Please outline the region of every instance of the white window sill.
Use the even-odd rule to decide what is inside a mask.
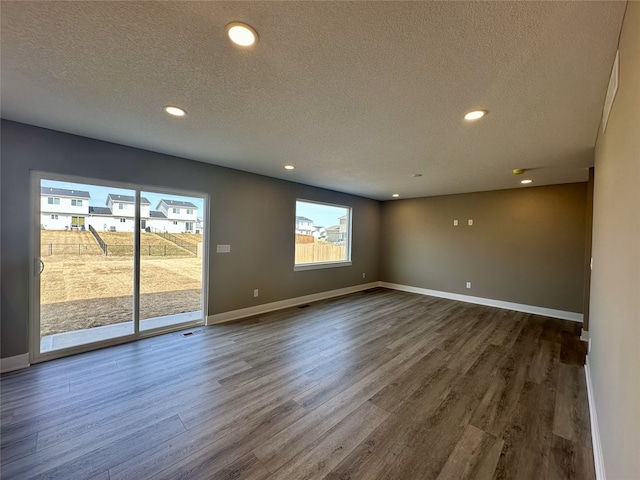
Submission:
[[[351,261],[341,261],[337,262],[316,263],[310,264],[300,264],[294,266],[294,272],[310,270],[325,269],[330,268],[345,267],[353,265]]]

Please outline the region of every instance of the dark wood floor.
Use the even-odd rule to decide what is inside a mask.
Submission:
[[[1,376],[1,478],[102,479],[402,479],[595,479],[586,391],[577,323],[389,290],[374,290],[265,315],[233,324],[205,327],[191,336],[175,333],[42,364]]]

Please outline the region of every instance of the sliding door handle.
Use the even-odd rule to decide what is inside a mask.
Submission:
[[[38,258],[36,262],[36,273],[37,275],[41,275],[44,270],[45,266],[43,261],[39,258]]]

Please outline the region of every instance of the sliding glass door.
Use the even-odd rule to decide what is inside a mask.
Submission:
[[[202,217],[204,209],[204,203],[202,198],[192,196],[176,195],[155,191],[143,191],[141,199],[142,218],[146,216],[148,208],[149,216],[141,233],[140,264],[140,329],[144,331],[192,321],[203,317],[202,304],[202,268],[203,246]],[[202,225],[196,233],[194,225]]]
[[[34,212],[32,296],[32,360],[37,361],[131,340],[142,336],[204,323],[205,248],[204,241],[206,199],[204,195],[184,194],[168,190],[144,190],[138,186],[113,184],[76,178],[34,173],[32,181]]]

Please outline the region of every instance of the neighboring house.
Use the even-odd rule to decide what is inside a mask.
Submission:
[[[90,225],[98,232],[104,231],[133,232],[135,223],[135,197],[117,194],[108,194],[105,206],[89,206],[90,194],[86,191],[64,189],[48,187],[41,187],[41,228],[53,230],[88,229]],[[152,211],[150,201],[146,198],[141,196],[140,213],[141,230],[174,233],[203,233],[203,220],[197,216],[198,207],[190,202],[161,199],[156,210]]]
[[[155,210],[150,212],[150,217],[146,224],[148,231],[152,232],[157,231],[166,232],[169,221],[164,213]]]
[[[88,224],[93,227],[97,231],[117,231],[118,223],[119,219],[113,216],[111,209],[107,207],[97,207],[89,206],[89,213]]]
[[[343,216],[339,218],[340,224],[332,226],[327,228],[327,241],[333,243],[345,242],[348,230],[347,221],[347,216]]]
[[[135,197],[126,195],[114,194],[108,194],[106,202],[106,206],[111,210],[113,218],[108,224],[110,231],[132,232],[136,229],[134,228],[135,210]],[[150,201],[144,197],[140,198],[140,209],[141,229],[146,229],[146,224],[150,216]],[[101,230],[96,225],[92,225],[97,231]]]
[[[86,229],[86,221],[89,211],[89,204],[90,196],[89,192],[85,191],[46,187],[41,187],[41,229],[59,230],[82,229]]]
[[[316,231],[313,220],[307,218],[302,216],[296,216],[296,233],[304,235],[313,235]]]
[[[195,233],[197,220],[198,207],[191,202],[161,199],[156,207],[156,211],[164,215],[167,219],[163,224],[163,231],[170,233]]]
[[[339,228],[340,238],[337,242],[344,242],[346,239],[348,233],[349,227],[347,224],[347,217],[346,215],[339,218],[339,223],[340,221]]]
[[[202,217],[198,217],[196,221],[195,229],[195,233],[197,234],[201,234],[203,233],[204,225],[203,219]]]
[[[313,234],[316,239],[321,240],[326,240],[327,236],[327,229],[322,226],[316,226],[316,232]]]
[[[329,242],[333,243],[341,241],[343,237],[340,231],[340,227],[339,225],[335,225],[335,226],[328,227],[326,230],[327,234],[327,236],[326,240]]]

